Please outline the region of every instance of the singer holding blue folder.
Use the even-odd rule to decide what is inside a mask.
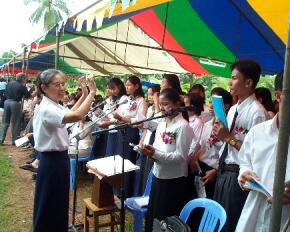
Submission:
[[[61,71],[53,69],[48,69],[39,74],[37,81],[38,88],[43,95],[43,98],[37,110],[35,111],[33,123],[34,132],[35,148],[40,154],[40,161],[36,183],[33,218],[33,232],[68,232],[68,226],[69,192],[69,158],[68,154],[69,140],[68,133],[65,124],[75,122],[81,120],[89,110],[96,92],[96,86],[92,75],[86,77],[89,93],[82,77],[79,82],[83,92],[81,97],[72,109],[68,110],[58,103],[63,99],[66,90],[65,85],[65,76]]]

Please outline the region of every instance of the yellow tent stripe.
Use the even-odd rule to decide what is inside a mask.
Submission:
[[[290,1],[288,0],[248,0],[248,2],[251,6],[256,12],[267,24],[277,35],[286,45],[287,34],[288,24],[288,16],[290,8]]]

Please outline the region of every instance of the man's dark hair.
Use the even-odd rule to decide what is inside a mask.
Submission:
[[[261,73],[261,68],[259,64],[256,61],[252,60],[241,60],[234,62],[231,66],[231,70],[232,72],[235,68],[236,69],[241,73],[242,73],[245,78],[247,79],[251,79],[253,82],[253,88],[254,90],[257,85],[257,84],[259,81]]]
[[[280,72],[280,73],[276,75],[275,80],[274,87],[275,91],[282,91],[283,85],[283,71]]]

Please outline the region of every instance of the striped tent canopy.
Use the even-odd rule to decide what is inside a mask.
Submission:
[[[60,58],[73,68],[84,71],[92,71],[97,75],[126,74],[146,74],[170,72],[175,73],[192,73],[196,75],[210,75],[230,77],[230,64],[239,59],[253,59],[258,61],[262,67],[263,74],[274,74],[282,70],[284,65],[284,58],[288,24],[288,15],[290,4],[290,0],[281,0],[277,1],[271,0],[221,0],[217,1],[205,0],[138,0],[134,5],[130,5],[126,10],[122,10],[122,5],[118,2],[111,18],[108,10],[104,11],[102,5],[106,0],[101,0],[72,17],[65,22],[57,25],[39,40],[32,44],[32,51],[45,52],[55,49],[56,42],[55,29],[61,29]],[[89,36],[84,37],[78,34]]]

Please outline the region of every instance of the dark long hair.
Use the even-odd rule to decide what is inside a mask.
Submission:
[[[134,96],[135,97],[145,97],[145,95],[143,91],[142,86],[140,79],[136,76],[132,75],[134,76],[130,76],[128,79],[128,81],[132,83],[134,85],[139,85],[139,88],[135,91]]]
[[[171,87],[172,88],[178,91],[179,94],[182,95],[182,91],[179,79],[177,75],[173,74],[163,74],[163,78],[165,78],[168,82]]]
[[[257,99],[260,98],[262,99],[262,101],[261,103],[267,111],[270,111],[276,113],[274,105],[272,99],[271,93],[269,89],[268,88],[260,87],[255,89],[255,95]]]
[[[113,101],[115,101],[119,99],[124,95],[126,95],[126,89],[124,83],[118,78],[113,78],[109,80],[108,84],[108,88],[113,87],[111,86],[116,86],[120,91],[118,96],[112,96]]]

